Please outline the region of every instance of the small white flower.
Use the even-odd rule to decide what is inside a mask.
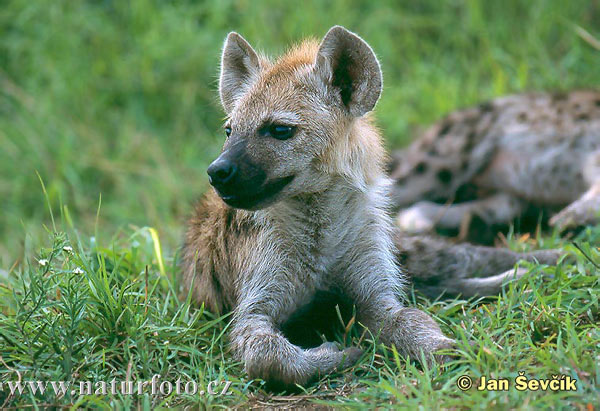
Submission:
[[[169,340],[165,340],[164,343],[166,345],[167,345],[171,342]]]
[[[73,250],[71,246],[64,246],[63,248],[63,252],[64,251],[68,253],[71,253]]]
[[[46,259],[40,259],[42,260],[38,260],[38,263],[42,266],[46,266],[48,264],[48,260]]]
[[[76,267],[73,271],[74,274],[82,274],[84,273],[83,269],[79,268],[81,267]]]

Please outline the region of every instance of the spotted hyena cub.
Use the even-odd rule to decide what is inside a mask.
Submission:
[[[421,232],[433,229],[465,229],[473,217],[489,225],[507,223],[531,213],[536,223],[541,209],[546,215],[554,214],[548,223],[561,229],[600,222],[600,91],[574,91],[566,94],[525,94],[499,98],[473,108],[452,113],[430,128],[407,149],[394,154],[390,169],[394,180],[393,197],[394,206],[401,209],[397,219],[398,225],[408,231]]]
[[[222,56],[220,86],[221,102],[227,114],[225,129],[227,137],[222,154],[208,167],[210,182],[214,188],[199,205],[189,224],[183,258],[184,277],[195,298],[217,312],[232,310],[231,340],[235,352],[243,362],[249,375],[285,385],[306,382],[315,377],[354,363],[362,353],[356,346],[341,350],[333,343],[324,343],[314,348],[304,349],[291,343],[281,331],[286,320],[322,290],[343,294],[356,305],[358,319],[385,343],[394,345],[404,354],[417,359],[423,354],[428,358],[439,349],[452,347],[452,340],[444,335],[434,320],[422,311],[404,306],[401,301],[404,279],[395,259],[391,222],[387,213],[389,181],[384,172],[384,152],[379,135],[368,114],[375,105],[382,90],[382,76],[378,61],[370,47],[359,37],[341,27],[333,27],[320,42],[306,41],[275,61],[260,55],[237,33],[228,34]]]
[[[341,27],[333,27],[320,42],[306,41],[274,61],[260,55],[237,33],[228,34],[221,61],[220,98],[228,117],[224,126],[227,137],[222,153],[207,169],[213,189],[201,200],[188,224],[182,262],[184,281],[194,298],[216,313],[233,311],[230,340],[248,375],[286,386],[305,383],[315,377],[354,363],[362,355],[359,347],[339,348],[335,343],[319,341],[300,345],[298,334],[310,335],[317,321],[335,322],[319,304],[337,303],[355,306],[357,321],[388,345],[395,345],[402,354],[427,361],[437,358],[434,354],[453,345],[430,316],[401,302],[406,279],[399,262],[404,262],[413,278],[421,278],[431,292],[449,291],[471,295],[498,292],[507,276],[501,272],[511,269],[519,258],[555,261],[556,253],[523,255],[504,250],[501,257],[490,248],[447,244],[434,239],[407,239],[394,230],[388,211],[390,181],[385,172],[385,155],[379,134],[369,115],[381,94],[382,78],[379,63],[370,47],[358,36]],[[315,321],[297,322],[316,304]],[[290,323],[309,325],[294,335]],[[471,278],[476,273],[492,277]]]

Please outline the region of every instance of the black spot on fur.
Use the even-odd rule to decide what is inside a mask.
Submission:
[[[522,112],[518,115],[517,119],[519,122],[523,122],[527,121],[527,113],[523,112]]]
[[[456,203],[458,203],[475,200],[475,199],[479,198],[479,191],[478,187],[474,184],[470,183],[466,183],[461,185],[456,191],[454,199]]]
[[[416,174],[424,174],[428,169],[428,165],[424,162],[419,162],[416,166],[414,170]]]
[[[442,127],[439,133],[438,132],[438,137],[442,137],[448,134],[452,126],[451,123],[445,123]]]
[[[483,112],[488,112],[493,110],[493,105],[490,101],[479,104],[479,109]]]
[[[564,92],[557,92],[553,94],[552,97],[554,101],[562,101],[567,100],[568,96],[568,94]]]
[[[590,118],[588,114],[581,114],[576,117],[576,120],[581,121],[588,121]]]
[[[464,145],[461,150],[462,152],[462,153],[466,154],[470,153],[474,146],[474,142],[472,139],[468,139]]]
[[[448,169],[441,169],[437,174],[436,176],[438,180],[442,183],[446,185],[450,183],[452,179],[453,175],[451,171]]]

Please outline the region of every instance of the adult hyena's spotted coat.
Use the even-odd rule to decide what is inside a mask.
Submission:
[[[407,149],[393,154],[389,173],[395,182],[393,193],[394,204],[400,211],[396,222],[405,230],[422,232],[432,229],[464,229],[474,217],[488,225],[508,223],[532,210],[543,210],[548,215],[555,214],[548,222],[561,228],[597,223],[600,210],[600,91],[574,91],[560,94],[523,94],[499,98],[472,108],[452,113],[431,127]]]

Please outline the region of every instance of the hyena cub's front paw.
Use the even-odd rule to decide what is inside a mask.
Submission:
[[[362,350],[355,347],[341,349],[334,343],[327,342],[317,347],[305,350],[291,344],[284,338],[280,336],[259,336],[261,341],[248,350],[243,357],[246,371],[251,378],[260,378],[266,382],[268,389],[275,391],[293,389],[296,384],[305,385],[332,372],[341,370],[355,364],[362,355]]]
[[[330,372],[335,370],[339,371],[352,366],[357,363],[364,351],[357,347],[350,347],[343,349],[339,348],[338,344],[331,342],[326,342],[317,347],[307,350],[309,356],[317,365],[320,374],[327,374]]]
[[[421,362],[423,358],[431,366],[434,362],[443,363],[447,361],[450,357],[445,353],[443,354],[439,351],[446,350],[451,350],[455,348],[456,344],[454,340],[444,335],[436,322],[428,315],[422,311],[414,308],[406,308],[399,311],[393,320],[388,326],[392,329],[384,330],[392,335],[392,341],[401,352],[412,359]]]
[[[423,233],[431,231],[435,228],[435,211],[427,202],[420,202],[406,209],[400,211],[396,219],[396,225],[405,232],[410,233]]]

